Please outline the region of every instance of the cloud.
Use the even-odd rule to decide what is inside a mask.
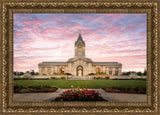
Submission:
[[[106,14],[24,14],[18,13],[14,15],[14,70],[21,71],[26,71],[32,69],[38,71],[38,66],[37,64],[43,61],[66,61],[70,58],[74,56],[74,44],[78,37],[78,33],[79,29],[86,44],[86,56],[90,58],[94,61],[117,61],[123,64],[123,70],[138,70],[136,69],[143,70],[146,66],[146,14],[112,14],[114,13]]]

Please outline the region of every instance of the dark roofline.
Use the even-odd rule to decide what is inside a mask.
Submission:
[[[119,63],[117,62],[92,62],[95,63]]]
[[[41,62],[44,63],[68,63],[66,62]]]

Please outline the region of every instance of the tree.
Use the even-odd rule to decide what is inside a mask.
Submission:
[[[35,75],[35,73],[33,69],[31,72],[32,75]]]
[[[26,73],[31,73],[28,71],[26,71]]]
[[[145,75],[146,77],[147,73],[147,69],[145,67],[143,75]]]
[[[39,75],[38,71],[37,73],[36,71],[35,75]]]
[[[138,73],[137,71],[137,75],[141,76],[142,74],[143,73],[139,71]]]
[[[13,72],[13,73],[15,76],[17,72]]]
[[[20,72],[20,75],[24,75],[24,72]]]

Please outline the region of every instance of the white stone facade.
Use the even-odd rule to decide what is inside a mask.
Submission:
[[[43,62],[38,64],[39,70],[39,72],[42,76],[43,74],[50,75],[51,75],[55,73],[69,73],[75,76],[87,76],[88,74],[95,73],[106,73],[108,75],[120,75],[122,70],[122,64],[117,62],[94,62],[89,58],[85,57],[85,43],[82,38],[81,35],[82,34],[79,34],[78,39],[75,43],[75,57],[68,59],[68,61],[66,62]]]

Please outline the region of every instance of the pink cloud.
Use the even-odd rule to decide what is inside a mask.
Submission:
[[[90,58],[94,61],[117,61],[123,64],[123,69],[126,70],[129,68],[132,69],[132,66],[134,69],[139,68],[143,69],[146,65],[146,32],[134,32],[133,34],[134,27],[143,28],[141,27],[146,26],[145,23],[138,23],[137,25],[134,23],[123,26],[118,23],[113,23],[120,19],[122,20],[127,15],[123,14],[106,14],[107,18],[114,19],[110,22],[103,20],[104,16],[94,17],[90,15],[83,15],[80,19],[84,18],[85,24],[76,22],[65,23],[73,17],[67,17],[67,16],[63,18],[59,17],[54,18],[48,17],[45,21],[41,21],[37,19],[33,20],[26,19],[19,21],[15,21],[15,23],[21,23],[23,26],[18,27],[14,33],[14,42],[15,40],[14,49],[14,57],[15,70],[26,70],[29,68],[33,68],[38,71],[38,66],[37,64],[43,61],[66,61],[70,58],[74,56],[74,43],[78,37],[78,30],[81,29],[81,33],[84,40],[86,44],[86,56]],[[87,26],[91,23],[95,24],[95,25],[93,26]],[[15,18],[16,19],[20,18],[17,15]],[[49,25],[51,22],[52,26]],[[84,20],[79,20],[80,22]],[[28,55],[28,57],[24,56]],[[96,30],[95,28],[96,24]]]

